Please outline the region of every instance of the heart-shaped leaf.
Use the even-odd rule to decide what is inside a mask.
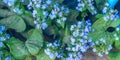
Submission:
[[[12,37],[11,39],[6,42],[8,47],[9,47],[10,51],[11,54],[16,58],[21,60],[25,58],[25,57],[29,55],[29,53],[27,49],[28,48],[26,48],[24,43],[17,39]]]
[[[39,53],[40,54],[36,55],[36,59],[39,60],[55,60],[55,58],[51,59],[47,54],[46,55],[43,48]]]
[[[10,28],[14,29],[18,32],[22,32],[26,29],[26,25],[23,19],[20,17],[16,15],[14,15],[7,18],[3,18],[5,19],[0,20],[0,24],[3,25],[4,25],[8,28]]]
[[[110,20],[106,22],[104,19],[104,15],[103,17],[99,19],[94,23],[92,27],[96,30],[100,30],[103,29],[101,30],[105,29],[104,30],[108,28],[109,27],[114,27],[114,28],[118,26],[120,23],[120,19],[114,20]]]
[[[70,12],[68,16],[68,21],[72,23],[75,23],[77,20],[76,19],[79,14],[79,12],[75,10],[70,10]]]
[[[10,16],[15,14],[9,11],[4,9],[0,9],[0,17],[5,17]]]
[[[24,59],[24,58],[29,56],[31,53],[31,55],[35,55],[38,54],[38,53],[43,45],[43,38],[40,32],[38,31],[40,30],[34,29],[32,31],[31,29],[28,33],[29,36],[26,42],[25,43],[15,38],[9,38],[11,39],[6,42],[6,43],[10,50],[10,53],[17,59]]]
[[[116,40],[115,43],[115,48],[120,50],[120,39],[118,40]],[[118,33],[118,37],[120,37],[120,30]]]
[[[26,42],[26,44],[25,44],[28,49],[29,52],[33,55],[37,54],[43,45],[43,38],[39,30],[35,29],[33,30],[31,30],[27,33],[30,33],[29,37]]]
[[[110,60],[120,60],[120,52],[116,51],[110,51],[109,54]]]
[[[104,20],[104,16],[102,18],[99,19],[92,25],[92,27],[94,29],[94,32],[92,32],[88,35],[93,38],[92,39],[93,41],[96,42],[96,41],[100,41],[101,39],[105,39],[105,41],[102,41],[103,42],[102,45],[99,46],[104,46],[104,47],[101,47],[106,50],[108,45],[108,46],[111,44],[115,41],[115,37],[114,37],[114,34],[117,34],[118,31],[115,30],[117,26],[120,24],[120,19],[119,18],[117,20],[108,20],[108,21],[106,21]],[[111,30],[111,31],[108,31],[108,30]],[[112,31],[112,29],[114,30]],[[105,42],[105,45],[104,45]],[[107,42],[107,41],[109,41]],[[105,46],[106,46],[106,47]]]
[[[115,47],[120,50],[120,40],[116,41],[115,42]]]

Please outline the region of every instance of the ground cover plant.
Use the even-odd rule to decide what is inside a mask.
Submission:
[[[119,60],[120,58],[120,13],[119,15],[120,9],[119,5],[120,1],[118,0],[0,0],[0,60],[83,60],[84,54],[90,50],[98,56],[98,57],[103,58],[105,55],[108,56],[109,60]]]

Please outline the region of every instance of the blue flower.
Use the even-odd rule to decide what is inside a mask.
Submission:
[[[51,4],[52,1],[51,0],[47,0],[46,2],[47,4]]]
[[[102,57],[104,56],[100,53],[98,53],[99,58],[100,57]]]
[[[4,45],[3,42],[0,42],[0,47],[1,49]]]
[[[6,60],[12,60],[12,58],[13,57],[9,56],[4,59]]]
[[[5,30],[5,26],[0,26],[0,31],[4,31]]]
[[[109,45],[108,48],[108,50],[111,50],[112,49],[112,45]]]
[[[120,28],[120,25],[116,26],[119,28]]]
[[[6,38],[10,39],[8,38],[10,38],[10,34],[6,34]]]
[[[5,26],[0,26],[0,34],[2,34],[5,29]]]
[[[25,0],[21,0],[21,2],[25,2]]]
[[[7,39],[4,37],[0,37],[0,41],[5,41]]]
[[[47,8],[49,6],[47,4],[43,4],[42,7],[43,10]]]
[[[57,8],[59,7],[59,4],[53,4],[55,5],[52,7]]]
[[[92,51],[95,52],[97,51],[96,48],[93,48]]]
[[[52,19],[56,18],[56,15],[55,14],[51,14],[49,15],[50,19]]]
[[[65,8],[65,10],[66,14],[70,12],[69,8]]]
[[[3,0],[3,2],[7,4],[8,2],[8,0]]]
[[[7,2],[8,6],[13,6],[15,2],[15,0],[8,0],[8,4]]]
[[[47,25],[44,21],[44,24],[43,22],[41,28],[44,30],[48,27],[48,23]]]
[[[2,60],[2,57],[0,57],[0,60]]]
[[[18,8],[14,8],[13,11],[19,14],[21,14],[21,10]]]

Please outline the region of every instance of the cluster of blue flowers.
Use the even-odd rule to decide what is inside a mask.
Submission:
[[[47,48],[43,51],[52,59],[56,57],[59,58],[63,58],[63,53],[61,45],[58,40],[56,40],[52,43],[48,43],[46,46]]]
[[[53,43],[49,43],[47,44],[47,48],[45,49],[45,53],[51,57],[49,58],[54,58],[55,57],[60,58],[64,58],[66,60],[70,60],[68,59],[73,60],[82,60],[82,56],[83,58],[82,54],[84,53],[90,48],[94,46],[94,44],[90,38],[88,41],[88,36],[87,35],[92,31],[94,30],[91,28],[91,21],[89,18],[86,22],[80,21],[76,23],[78,24],[71,25],[70,30],[72,35],[70,37],[69,35],[67,39],[64,40],[70,40],[65,43],[69,46],[62,48],[61,43],[59,43],[59,40],[55,40]],[[66,55],[64,52],[65,49],[68,53]],[[67,57],[64,56],[67,55]]]
[[[0,48],[1,48],[5,45],[3,43],[5,40],[10,38],[10,34],[6,34],[4,33],[5,29],[5,26],[0,26]]]
[[[15,2],[15,0],[3,0],[3,2],[7,4],[9,6],[13,6]]]
[[[47,0],[41,1],[43,0],[36,1],[38,0],[34,0],[30,1],[30,3],[28,5],[28,9],[33,8],[35,8],[32,13],[32,14],[34,18],[34,23],[36,26],[36,28],[44,30],[48,27],[47,21],[50,22],[49,20],[53,21],[54,19],[58,24],[63,25],[61,24],[65,22],[67,18],[66,17],[69,12],[69,9],[64,7],[65,6],[61,6],[57,3],[55,3],[51,0]],[[53,5],[51,4],[54,3]],[[53,9],[48,9],[51,8]]]
[[[6,28],[5,26],[0,26],[0,60],[2,60],[2,59],[4,55],[4,51],[1,49],[5,47],[4,42],[5,41],[10,38],[10,34],[6,34],[5,32]],[[9,56],[5,58],[5,60],[9,60],[13,59]]]
[[[112,48],[112,44],[107,45],[107,47],[105,49],[100,46],[106,46],[106,41],[108,41],[104,38],[101,38],[95,41],[92,40],[92,37],[87,36],[90,34],[90,33],[96,31],[92,28],[92,24],[90,19],[86,19],[88,20],[81,21],[77,21],[77,23],[72,25],[71,25],[69,30],[71,34],[65,39],[69,41],[60,43],[60,40],[56,40],[52,43],[48,43],[46,44],[46,48],[44,50],[45,53],[52,59],[56,57],[61,59],[64,58],[66,60],[82,60],[83,55],[82,54],[89,50],[88,49],[92,48],[92,51],[96,53],[97,53],[98,56],[102,57],[104,53],[105,54],[108,54],[109,52]],[[30,0],[28,6],[27,4],[27,9],[30,10],[32,10],[32,17],[34,18],[34,22],[33,22],[36,26],[37,29],[41,29],[44,30],[48,27],[49,27],[50,22],[54,21],[58,24],[62,26],[66,26],[63,24],[66,22],[69,11],[69,8],[67,8],[64,6],[59,5],[61,4],[55,3],[51,0]],[[78,11],[82,12],[86,9],[88,9],[84,7],[88,7],[89,13],[90,11],[92,15],[94,15],[98,13],[93,4],[94,4],[93,0],[77,0],[78,4],[76,8]],[[119,18],[117,14],[118,14],[118,12],[117,10],[109,9],[109,5],[106,1],[105,6],[102,11],[103,15],[104,13],[105,15],[103,19],[106,23],[107,22],[110,20],[114,20],[114,21],[118,19]],[[10,38],[10,36],[11,35],[7,34],[4,35],[5,26],[0,26],[0,48],[2,48],[4,46],[3,41]],[[2,1],[10,6],[14,5],[15,1],[13,0],[4,0]],[[21,10],[18,8],[14,8],[13,11],[19,14],[21,13]],[[115,40],[119,40],[119,38],[117,34],[114,34]],[[120,31],[120,27],[119,25],[116,29],[116,31]],[[67,47],[63,47],[62,44],[67,44]],[[11,57],[7,57],[6,60],[9,60],[10,58]],[[21,2],[24,2],[24,0],[21,0]],[[64,51],[67,51],[67,53],[64,53]],[[53,9],[50,9],[51,8]]]
[[[91,27],[91,20],[90,19],[86,20],[84,23],[83,21],[79,21],[79,22],[77,22],[77,24],[71,25],[70,29],[71,33],[72,34],[70,38],[70,44],[71,46],[67,47],[67,49],[68,51],[73,51],[73,53],[72,56],[69,56],[69,58],[72,58],[72,59],[78,59],[78,60],[81,60],[82,59],[82,54],[87,51],[88,49],[94,46],[94,43],[92,41],[91,38],[88,38],[88,35],[90,32],[95,31],[92,29],[92,27]],[[76,55],[74,56],[74,54],[80,53],[81,55]],[[75,56],[78,56],[77,58]],[[81,56],[79,57],[79,56]],[[78,58],[79,58],[79,59]]]
[[[76,7],[77,10],[81,12],[87,9],[84,7],[89,7],[89,10],[93,16],[94,15],[98,13],[97,12],[93,4],[94,4],[93,0],[76,0],[78,1],[78,5]]]

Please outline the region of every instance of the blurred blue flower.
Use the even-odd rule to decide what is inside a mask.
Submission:
[[[46,2],[48,5],[51,4],[52,1],[51,0],[47,0]]]
[[[18,8],[14,8],[13,11],[19,14],[21,14],[21,10]]]
[[[4,31],[5,30],[5,26],[0,26],[0,31]]]
[[[120,25],[116,26],[119,28],[120,28]]]
[[[2,60],[2,57],[0,57],[0,60]]]
[[[14,5],[15,1],[16,0],[3,0],[4,3],[8,4],[8,6],[10,6]]]
[[[41,27],[44,31],[48,26],[48,23],[47,25],[44,21],[44,23],[42,23]]]
[[[97,51],[96,48],[93,48],[92,51],[95,52]]]
[[[57,8],[59,7],[59,4],[55,3],[57,4],[53,4],[55,5],[52,7]]]
[[[5,41],[7,39],[4,37],[0,37],[0,41]]]
[[[1,49],[4,45],[3,42],[0,42],[0,47]]]
[[[8,0],[3,0],[3,2],[7,4],[8,2]]]
[[[4,59],[6,60],[12,60],[12,58],[13,57],[9,56]]]
[[[2,34],[5,29],[5,26],[0,26],[0,34]]]
[[[9,39],[10,38],[10,34],[6,34],[6,38]]]
[[[21,0],[21,2],[25,2],[25,0]]]
[[[104,56],[100,53],[98,53],[99,58],[100,57],[102,57]]]
[[[114,8],[114,7],[118,1],[119,0],[108,0],[109,6],[109,8]]]
[[[47,4],[43,4],[41,8],[43,9],[43,10],[47,8],[49,6]]]

